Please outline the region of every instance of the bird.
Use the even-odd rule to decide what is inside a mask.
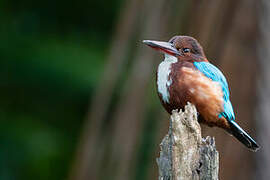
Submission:
[[[198,112],[198,121],[211,127],[218,127],[223,129],[233,136],[242,143],[250,150],[257,151],[260,147],[252,137],[235,122],[235,116],[230,97],[229,87],[226,79],[222,72],[217,67],[210,63],[206,57],[202,47],[196,39],[190,36],[179,36],[179,35],[171,38],[168,42],[151,40],[143,40],[143,43],[164,54],[164,60],[159,64],[156,75],[156,82],[158,95],[161,102],[166,111],[170,114],[172,114],[172,110],[179,109],[183,109],[188,102],[194,104]]]

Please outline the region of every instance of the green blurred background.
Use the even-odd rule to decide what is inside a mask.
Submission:
[[[96,85],[102,72],[116,19],[120,6],[121,1],[108,1],[104,0],[94,1],[87,1],[83,0],[77,1],[42,1],[26,0],[22,1],[10,0],[3,0],[0,4],[0,28],[0,77],[1,81],[0,90],[0,143],[0,179],[6,180],[25,179],[66,179],[71,165],[72,159],[82,126],[83,120]]]
[[[180,34],[194,36],[202,44],[209,60],[223,71],[230,85],[231,98],[236,114],[237,122],[253,136],[263,148],[255,154],[247,150],[238,142],[219,129],[203,127],[203,134],[215,136],[218,150],[220,154],[220,179],[255,179],[266,180],[270,179],[270,121],[269,108],[270,76],[268,72],[270,55],[270,5],[268,0],[226,0],[118,0],[114,1],[102,0],[53,1],[13,0],[1,0],[0,5],[0,147],[0,180],[45,180],[74,179],[78,180],[113,179],[119,180],[158,179],[158,170],[155,160],[159,151],[159,144],[168,129],[168,115],[161,106],[155,91],[155,69],[163,57],[141,43],[142,39],[169,40],[173,35]]]

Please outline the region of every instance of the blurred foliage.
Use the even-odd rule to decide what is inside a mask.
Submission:
[[[101,0],[97,1],[87,1],[83,0],[75,1],[42,1],[26,0],[22,1],[10,0],[2,0],[0,4],[0,37],[1,41],[0,48],[0,100],[0,140],[1,144],[0,153],[0,179],[6,180],[27,179],[65,179],[69,172],[76,144],[77,144],[85,114],[88,109],[88,103],[101,74],[107,55],[108,49],[120,6],[122,0],[112,1]]]

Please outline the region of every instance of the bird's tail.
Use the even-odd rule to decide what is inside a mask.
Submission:
[[[251,150],[253,151],[257,151],[260,147],[244,130],[234,121],[232,120],[227,121],[229,122],[231,128],[229,132],[235,137],[242,143]]]

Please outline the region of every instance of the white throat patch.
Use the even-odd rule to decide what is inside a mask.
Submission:
[[[172,81],[173,80],[169,79],[169,76],[171,72],[171,66],[172,64],[177,62],[177,58],[173,56],[166,54],[165,55],[165,59],[160,63],[158,67],[157,78],[158,91],[162,96],[163,101],[169,103],[169,99],[170,97],[168,89],[169,86],[171,85]]]

